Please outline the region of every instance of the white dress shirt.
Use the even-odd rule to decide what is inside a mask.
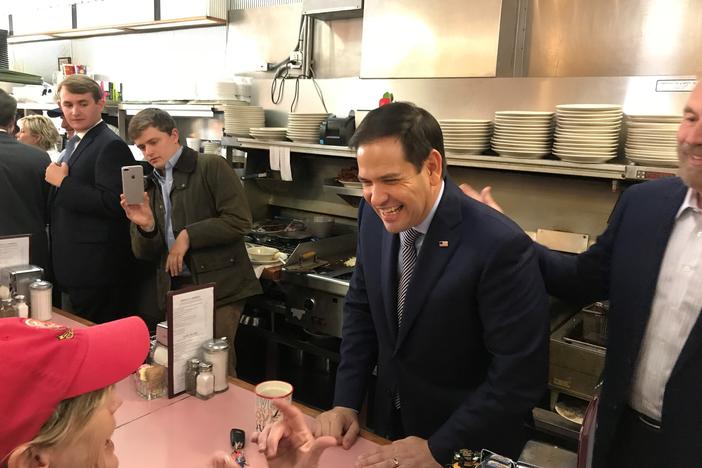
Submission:
[[[415,242],[415,246],[418,258],[421,248],[426,234],[435,214],[443,194],[445,185],[442,179],[440,190],[432,208],[423,221],[419,225],[412,227],[417,231],[421,233],[417,238]],[[398,280],[402,278],[403,271],[401,255],[401,250],[398,254]],[[406,234],[406,230],[399,233],[400,237],[400,243],[402,243]]]
[[[697,193],[690,188],[676,216],[676,220],[668,242],[661,266],[650,315],[636,365],[629,403],[633,409],[659,421],[661,420],[664,393],[667,382],[702,308],[702,210],[698,205]]]

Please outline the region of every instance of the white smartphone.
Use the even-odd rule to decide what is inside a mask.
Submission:
[[[143,168],[139,165],[132,166],[124,166],[121,168],[122,172],[122,191],[126,198],[128,204],[141,204],[144,199],[144,191]]]

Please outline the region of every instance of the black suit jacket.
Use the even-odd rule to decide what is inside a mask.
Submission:
[[[0,236],[22,234],[31,234],[30,243],[30,262],[48,271],[49,261],[48,239],[46,234],[47,216],[47,200],[50,186],[44,181],[45,169],[51,161],[47,153],[36,148],[21,143],[3,131],[0,135]]]
[[[69,174],[58,189],[52,189],[50,199],[51,246],[56,279],[62,287],[93,287],[106,285],[123,280],[134,260],[130,245],[129,224],[125,214],[119,204],[119,197],[121,193],[121,166],[136,164],[128,146],[102,121],[86,133],[69,160]]]
[[[548,357],[548,321],[546,296],[531,241],[518,226],[499,213],[465,196],[455,184],[446,179],[445,191],[421,247],[406,299],[402,325],[398,331],[396,314],[397,292],[398,235],[388,233],[372,208],[363,202],[359,210],[359,237],[356,266],[345,304],[341,358],[336,381],[335,405],[359,409],[374,365],[379,365],[375,404],[376,430],[383,435],[387,434],[393,396],[398,390],[401,398],[401,418],[406,433],[428,439],[430,449],[437,462],[448,463],[453,451],[460,448],[487,448],[511,457],[518,456],[524,442],[523,423],[546,390]]]
[[[687,188],[678,177],[633,186],[624,193],[614,211],[607,229],[588,251],[576,257],[568,257],[539,247],[540,264],[549,293],[566,299],[588,302],[610,298],[606,362],[603,375],[604,380],[599,407],[594,450],[594,467],[603,467],[611,451],[616,449],[612,443],[623,410],[627,404],[636,363],[650,313],[662,261],[677,213],[687,192]],[[661,464],[669,468],[695,466],[702,449],[702,407],[699,402],[702,391],[702,320],[698,319],[691,332],[673,369],[665,390],[662,412],[667,458]]]

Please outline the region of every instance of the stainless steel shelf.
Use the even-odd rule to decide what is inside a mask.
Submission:
[[[363,190],[359,188],[352,188],[327,184],[326,184],[321,187],[323,187],[323,191],[328,192],[335,193],[338,195],[361,197],[363,196]]]
[[[46,111],[55,109],[59,107],[57,103],[53,102],[53,103],[22,102],[17,102],[17,110],[23,110]],[[104,106],[103,113],[112,116],[116,116],[118,109],[118,103],[110,101]]]
[[[119,109],[126,112],[127,115],[135,115],[140,111],[147,108],[158,108],[168,112],[172,117],[201,117],[210,118],[214,117],[213,109],[211,104],[179,104],[157,103],[132,103],[124,102],[119,105]]]
[[[225,136],[222,140],[222,145],[256,149],[268,149],[272,146],[289,147],[291,152],[295,152],[336,157],[340,157],[355,158],[355,151],[347,147],[315,144],[310,144],[282,141],[272,141],[260,140],[242,137],[230,136]]]
[[[461,154],[458,158],[456,153],[447,152],[447,162],[449,166],[473,167],[524,172],[531,172],[556,174],[585,177],[590,177],[621,180],[625,178],[625,164],[578,164],[559,160],[514,158],[488,155],[467,155]]]
[[[492,155],[472,155],[447,152],[447,165],[457,167],[469,167],[522,172],[542,173],[616,180],[648,180],[677,174],[677,169],[671,168],[638,166],[631,164],[613,163],[591,164],[582,164],[550,159],[528,159],[504,157]],[[223,145],[236,147],[268,150],[271,146],[289,147],[291,152],[296,152],[336,157],[355,158],[355,153],[352,149],[345,147],[310,144],[304,144],[282,141],[267,141],[235,136],[225,136],[222,140]],[[325,190],[334,191],[341,194],[337,189],[350,191],[344,195],[359,196],[362,190],[326,185]]]

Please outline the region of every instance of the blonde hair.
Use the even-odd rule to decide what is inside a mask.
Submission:
[[[31,459],[34,450],[50,448],[58,445],[77,436],[93,415],[96,410],[103,402],[114,386],[110,386],[62,401],[41,428],[37,436],[27,444],[27,449],[23,454]]]
[[[29,115],[18,120],[18,124],[22,130],[30,133],[37,138],[37,146],[46,151],[50,150],[59,142],[60,138],[58,131],[53,123],[49,118],[42,115]]]

